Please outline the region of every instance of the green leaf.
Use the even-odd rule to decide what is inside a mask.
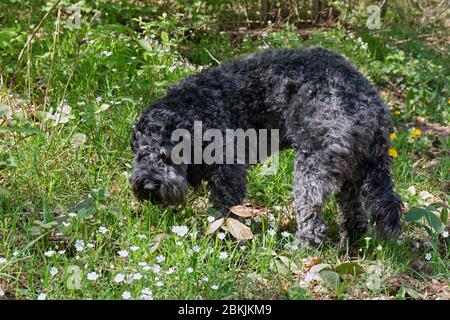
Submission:
[[[39,128],[32,127],[28,126],[24,127],[10,126],[6,126],[8,127],[0,127],[0,133],[11,132],[15,132],[27,134],[31,134],[38,133],[40,132]]]
[[[324,270],[320,272],[320,276],[324,282],[325,286],[330,289],[333,290],[337,291],[339,289],[340,283],[341,283],[339,274],[333,271],[328,270]]]
[[[301,272],[301,271],[296,264],[287,257],[285,256],[278,256],[278,257],[292,273],[296,274],[300,274]]]
[[[161,38],[164,44],[165,42],[165,44],[169,43],[169,37],[167,33],[168,32],[163,31],[161,34]]]
[[[345,262],[335,266],[335,268],[334,269],[340,274],[359,275],[365,272],[364,271],[364,270],[358,263],[354,262]]]
[[[428,211],[433,211],[437,213],[439,213],[439,216],[441,221],[445,226],[448,222],[448,213],[449,209],[448,205],[442,202],[438,202],[430,205],[426,208],[430,210]],[[438,208],[442,208],[441,209],[440,213],[439,211]]]
[[[427,210],[427,214],[425,216],[426,221],[427,221],[430,226],[436,233],[440,233],[442,230],[444,226],[439,217],[432,212],[428,211]]]
[[[444,207],[444,209],[443,207],[440,213],[440,219],[441,221],[445,226],[448,222],[448,208]]]
[[[97,200],[98,201],[105,201],[107,197],[106,195],[106,191],[103,189],[98,189],[96,190],[92,190],[90,193],[91,197]]]
[[[285,276],[289,275],[290,273],[289,269],[281,262],[277,259],[273,259],[270,264],[269,269],[282,275]]]
[[[413,221],[417,221],[424,217],[427,213],[427,210],[426,210],[422,208],[411,208],[407,214],[405,216],[405,221],[409,222]]]
[[[13,169],[17,168],[17,165],[15,159],[12,155],[8,154],[3,154],[1,155],[0,156],[0,169],[9,168],[9,169]]]
[[[78,204],[71,208],[71,212],[75,212],[78,216],[82,218],[86,218],[92,216],[96,211],[97,207],[94,199],[90,197],[89,197],[84,200]]]
[[[308,293],[308,292],[305,288],[299,287],[293,287],[288,290],[289,298],[293,300],[310,300],[314,298]]]

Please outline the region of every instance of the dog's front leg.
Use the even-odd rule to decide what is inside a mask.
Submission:
[[[213,204],[213,208],[225,215],[229,214],[229,208],[235,205],[242,204],[246,194],[247,174],[246,176],[247,169],[247,165],[216,165],[216,166],[209,176],[208,182],[211,192],[211,200]]]

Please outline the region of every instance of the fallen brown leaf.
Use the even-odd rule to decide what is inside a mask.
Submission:
[[[227,218],[225,224],[228,230],[236,239],[241,240],[245,240],[252,239],[254,236],[250,228],[245,225],[237,220],[232,218]]]
[[[205,232],[205,235],[208,235],[213,233],[217,230],[222,226],[224,222],[224,218],[220,218],[211,223],[211,224]]]

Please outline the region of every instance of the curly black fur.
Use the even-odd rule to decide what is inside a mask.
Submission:
[[[302,50],[271,50],[220,66],[186,78],[170,88],[164,97],[156,101],[142,114],[133,131],[132,144],[134,155],[134,171],[131,178],[134,193],[139,200],[148,200],[166,205],[179,203],[185,198],[188,184],[198,186],[202,180],[208,181],[214,207],[226,214],[231,206],[242,203],[245,196],[247,165],[185,165],[175,165],[170,159],[170,151],[174,144],[170,139],[172,130],[179,128],[187,129],[193,134],[193,121],[202,121],[204,131],[211,128],[220,129],[276,129],[280,130],[281,148],[293,148],[296,153],[294,179],[294,194],[298,228],[297,237],[307,243],[318,246],[324,240],[325,226],[322,220],[322,204],[332,194],[336,194],[341,210],[342,241],[354,241],[364,233],[369,219],[374,223],[379,234],[388,237],[396,234],[400,229],[401,200],[393,190],[389,169],[391,160],[388,153],[391,122],[388,110],[369,81],[350,63],[343,57],[330,51],[315,47]]]

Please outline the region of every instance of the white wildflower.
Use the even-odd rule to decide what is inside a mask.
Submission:
[[[91,272],[87,274],[87,279],[91,281],[96,281],[99,277],[99,275],[95,272]]]
[[[188,227],[186,226],[173,226],[172,228],[172,232],[173,232],[180,236],[181,237],[185,236],[188,232]]]
[[[80,252],[84,250],[85,248],[85,244],[83,240],[76,240],[75,244],[75,248],[77,252]]]
[[[53,256],[56,252],[52,250],[50,250],[44,253],[44,255],[48,257],[49,257]]]
[[[130,253],[126,250],[122,250],[118,252],[118,254],[120,257],[124,257],[124,258],[128,256],[129,254]]]
[[[114,282],[119,283],[124,281],[125,280],[125,276],[123,274],[119,273],[114,277]]]
[[[416,190],[415,186],[411,186],[406,190],[412,195],[416,195]]]
[[[220,259],[224,260],[228,258],[228,253],[223,251],[219,253],[221,254],[219,255]]]
[[[105,234],[109,231],[108,230],[106,227],[102,226],[100,226],[98,230],[101,234]]]
[[[58,273],[58,269],[54,267],[52,267],[49,272],[52,277],[53,277]]]
[[[124,291],[122,294],[122,298],[126,300],[132,299],[131,298],[131,293],[128,291]]]
[[[46,294],[44,293],[40,293],[37,298],[39,300],[46,300]]]

